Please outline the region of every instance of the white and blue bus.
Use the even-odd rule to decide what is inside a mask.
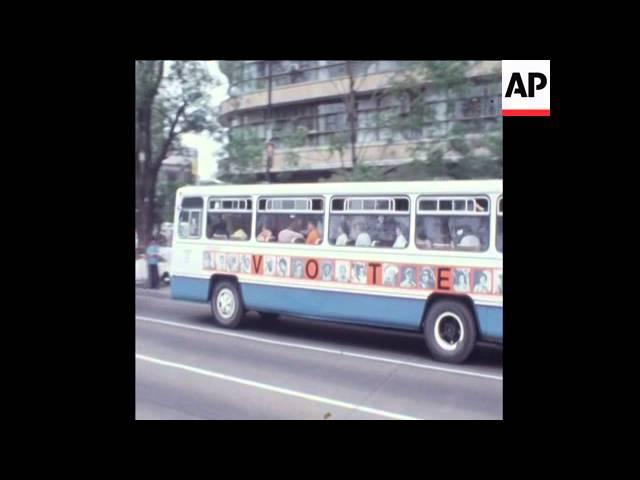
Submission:
[[[171,292],[174,299],[210,303],[215,322],[226,328],[239,328],[247,311],[258,311],[265,320],[283,314],[320,320],[423,332],[429,353],[440,361],[463,363],[478,341],[503,343],[502,180],[479,180],[475,181],[444,181],[188,186],[177,191],[171,269]]]

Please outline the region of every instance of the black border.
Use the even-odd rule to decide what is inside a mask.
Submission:
[[[99,83],[75,89],[76,99],[81,106],[85,98],[96,99],[89,110],[81,107],[83,123],[71,112],[70,118],[78,126],[73,147],[84,153],[79,156],[80,173],[68,198],[92,198],[91,211],[101,219],[83,224],[86,234],[79,251],[73,246],[70,251],[89,275],[74,272],[67,280],[76,299],[84,298],[85,307],[74,323],[73,344],[86,352],[91,361],[76,360],[73,364],[77,383],[91,383],[90,405],[84,406],[91,418],[119,422],[133,420],[135,415],[135,325],[135,296],[133,291],[131,233],[135,228],[132,209],[135,189],[133,164],[129,159],[133,149],[134,59],[139,58],[266,58],[256,51],[245,52],[226,46],[217,50],[206,48],[188,53],[138,51],[110,64],[107,72],[101,64],[89,69]],[[504,184],[513,216],[506,223],[507,249],[504,265],[507,275],[504,309],[504,425],[545,419],[555,411],[549,392],[563,382],[552,374],[566,352],[564,346],[546,340],[557,319],[553,307],[564,289],[557,284],[566,274],[566,253],[540,241],[539,224],[553,231],[563,231],[567,226],[567,217],[543,213],[557,211],[560,200],[568,193],[559,145],[562,117],[563,61],[552,56],[540,54],[527,57],[551,59],[551,117],[504,117]],[[466,54],[439,49],[437,57],[418,46],[409,51],[368,45],[366,53],[350,47],[332,52],[318,51],[299,44],[278,50],[271,58],[398,58],[482,59],[527,58],[523,55],[494,52],[483,53],[464,48]]]

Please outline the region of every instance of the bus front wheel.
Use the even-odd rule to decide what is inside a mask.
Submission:
[[[436,360],[451,363],[463,363],[471,353],[475,345],[477,333],[474,318],[468,307],[463,302],[447,300],[438,300],[429,310],[423,326],[426,344],[429,351]]]
[[[211,305],[213,316],[218,324],[226,328],[238,328],[240,325],[244,316],[244,308],[238,286],[233,282],[225,280],[216,283],[211,299]]]

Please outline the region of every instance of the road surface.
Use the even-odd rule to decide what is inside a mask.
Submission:
[[[426,352],[422,335],[283,317],[273,322],[265,322],[256,314],[248,314],[249,324],[240,330],[228,330],[217,327],[212,321],[209,306],[172,300],[166,290],[153,291],[137,288],[136,296],[136,419],[414,419],[502,419],[502,350],[498,347],[481,345],[464,365],[449,365],[433,361]]]

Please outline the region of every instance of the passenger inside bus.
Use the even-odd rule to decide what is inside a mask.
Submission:
[[[338,235],[336,239],[335,246],[346,246],[349,241],[349,227],[347,223],[343,221],[339,223],[338,231]]]
[[[241,228],[238,228],[230,237],[230,239],[237,240],[248,240],[248,236],[245,231]]]
[[[278,235],[278,243],[293,243],[296,239],[300,238],[304,240],[304,236],[299,232],[300,228],[300,223],[299,219],[293,218],[287,228],[280,231]]]
[[[316,245],[321,242],[321,236],[317,228],[316,224],[314,220],[307,220],[307,235],[305,243],[307,244]]]
[[[416,240],[416,244],[418,248],[431,249],[449,249],[453,248],[453,244],[445,217],[439,217],[433,216],[431,217],[424,217],[422,223],[422,227],[418,229],[418,234]]]
[[[481,250],[481,243],[479,238],[474,234],[470,232],[461,235],[460,240],[456,246],[466,250],[479,251]]]
[[[354,226],[354,233],[356,237],[355,246],[372,246],[372,242],[371,237],[365,229],[366,228],[364,224],[360,222],[356,222]]]
[[[329,238],[330,243],[339,246],[375,247],[396,248],[404,248],[408,245],[409,215],[343,215],[331,215]]]
[[[211,219],[214,223],[210,223],[211,229],[208,228],[207,236],[210,238],[219,239],[228,239],[228,235],[226,223],[223,220],[221,216],[216,223],[215,219]]]
[[[257,237],[257,241],[262,242],[267,242],[275,240],[275,238],[271,230],[269,229],[268,222],[265,220],[262,224],[262,226],[260,232]]]
[[[249,233],[251,225],[251,212],[233,213],[213,213],[209,212],[207,216],[207,238],[219,240],[228,240],[245,241],[249,239]]]
[[[189,235],[192,236],[198,236],[199,234],[199,212],[194,212],[191,217],[189,231]]]
[[[404,227],[398,224],[397,226],[396,224],[396,239],[393,245],[393,248],[404,248],[406,247],[408,243],[406,237],[404,233]]]
[[[424,215],[420,226],[417,231],[416,244],[421,249],[451,249],[473,251],[482,251],[487,249],[489,238],[489,216],[430,216]]]

